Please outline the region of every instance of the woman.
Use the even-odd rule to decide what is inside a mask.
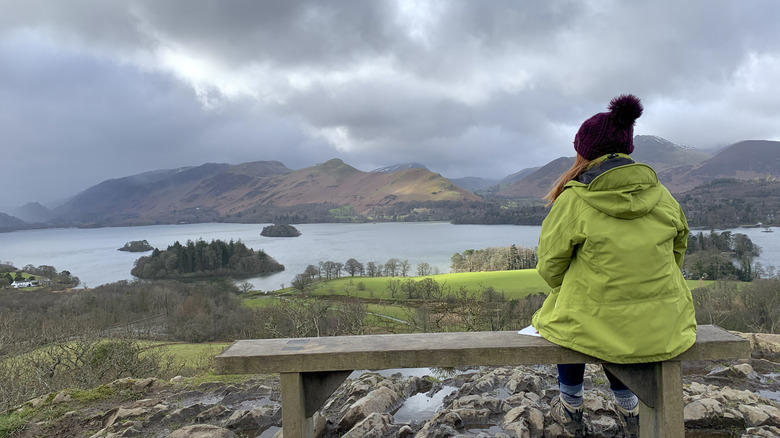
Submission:
[[[633,152],[633,124],[643,111],[640,100],[632,95],[621,95],[610,101],[609,112],[596,114],[584,122],[575,136],[574,145],[577,155],[574,165],[560,177],[546,197],[552,207],[542,226],[538,250],[538,271],[553,290],[533,318],[533,324],[541,336],[555,343],[606,361],[616,363],[641,363],[667,360],[687,350],[695,342],[696,326],[692,297],[681,272],[688,232],[687,222],[680,207],[649,166],[634,162],[628,155]],[[584,429],[582,417],[584,364],[559,364],[559,394],[551,403],[551,416],[562,425],[570,436],[582,436]],[[611,373],[607,373],[626,436],[638,436],[638,399]]]

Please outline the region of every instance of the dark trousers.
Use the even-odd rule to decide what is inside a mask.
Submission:
[[[576,386],[583,383],[584,379],[585,364],[558,364],[558,380],[565,385],[572,386]],[[610,388],[614,391],[625,390],[629,389],[624,384],[611,373],[607,369],[603,369],[610,384]]]

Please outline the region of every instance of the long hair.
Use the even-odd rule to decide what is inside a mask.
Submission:
[[[563,191],[566,184],[577,177],[584,172],[591,161],[577,154],[574,164],[558,178],[549,191],[543,198],[549,202],[545,205],[548,206],[552,205],[557,198]]]

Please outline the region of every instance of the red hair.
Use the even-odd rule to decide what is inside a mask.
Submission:
[[[542,198],[548,201],[547,206],[552,205],[557,198],[563,191],[566,184],[570,181],[575,179],[586,170],[591,161],[578,154],[573,165],[558,178],[553,185],[548,193]]]

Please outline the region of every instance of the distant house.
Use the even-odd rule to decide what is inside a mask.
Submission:
[[[10,285],[14,288],[21,288],[38,287],[40,282],[36,281],[15,281]]]

